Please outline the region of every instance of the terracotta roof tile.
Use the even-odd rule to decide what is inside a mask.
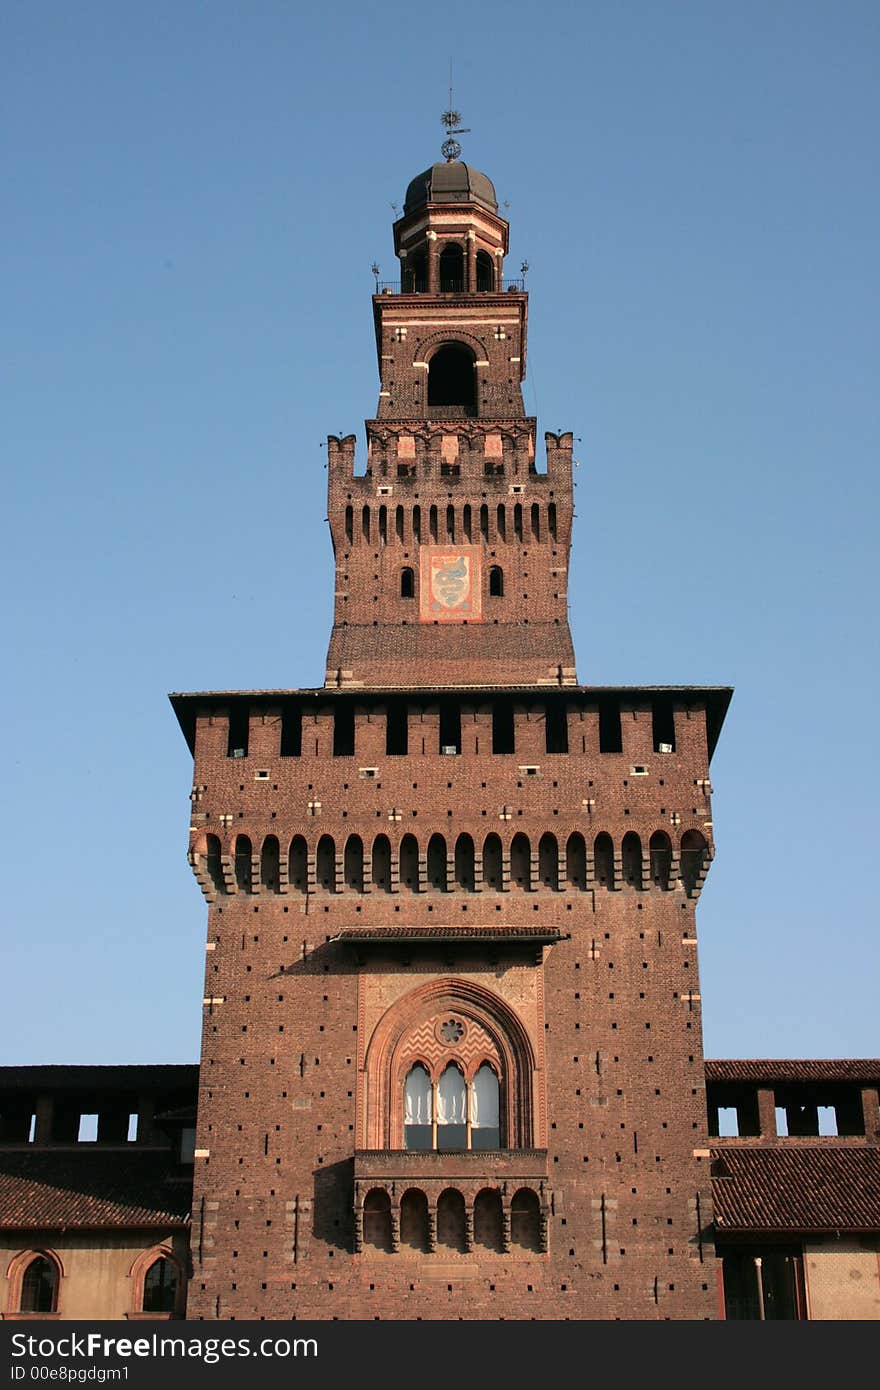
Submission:
[[[504,941],[524,939],[531,941],[554,941],[563,939],[563,933],[555,928],[535,925],[523,926],[482,926],[478,927],[444,926],[369,928],[350,928],[340,931],[336,939],[347,942],[374,942],[402,940]]]
[[[0,1152],[0,1228],[66,1228],[183,1226],[189,1223],[191,1204],[191,1183],[170,1180],[180,1172],[165,1153],[88,1152]]]
[[[851,1231],[880,1230],[880,1148],[799,1147],[790,1149],[780,1146],[772,1148],[713,1149],[713,1196],[717,1231]]]
[[[880,1080],[880,1059],[723,1059],[705,1061],[706,1081],[757,1082],[774,1082],[854,1081],[875,1082]]]

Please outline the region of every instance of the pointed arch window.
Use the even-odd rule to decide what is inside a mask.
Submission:
[[[142,1311],[150,1313],[172,1313],[176,1310],[178,1291],[178,1279],[176,1267],[165,1256],[158,1256],[144,1274],[142,1305]]]
[[[467,1149],[467,1089],[463,1073],[457,1063],[450,1063],[441,1074],[437,1086],[437,1149],[441,1151],[458,1151]]]
[[[470,1088],[470,1108],[471,1148],[475,1150],[496,1150],[500,1148],[500,1090],[498,1077],[488,1063],[483,1063],[476,1072]]]
[[[404,1130],[405,1146],[407,1150],[428,1151],[434,1148],[433,1103],[433,1087],[429,1073],[423,1065],[417,1064],[410,1071],[406,1079],[404,1095]]]

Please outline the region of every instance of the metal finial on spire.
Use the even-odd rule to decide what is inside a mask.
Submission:
[[[441,151],[448,163],[457,159],[461,153],[461,147],[459,143],[454,137],[459,134],[470,133],[470,128],[460,128],[461,113],[454,109],[453,100],[452,73],[452,61],[450,61],[449,107],[441,116],[441,122],[446,128],[448,137],[441,146]]]

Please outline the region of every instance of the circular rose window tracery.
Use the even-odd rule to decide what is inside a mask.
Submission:
[[[453,1045],[460,1042],[466,1033],[466,1026],[463,1020],[454,1015],[442,1017],[436,1028],[436,1037],[442,1042],[448,1045]]]

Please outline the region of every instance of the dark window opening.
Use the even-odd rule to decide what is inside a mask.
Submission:
[[[437,1206],[437,1244],[464,1254],[466,1247],[466,1216],[464,1199],[461,1193],[453,1189],[446,1189],[440,1195]]]
[[[296,704],[285,704],[282,708],[281,720],[280,757],[300,757],[302,752],[302,711],[300,706]]]
[[[472,539],[472,512],[470,504],[465,504],[462,515],[462,526],[464,538],[469,544]]]
[[[144,1278],[142,1311],[154,1313],[171,1313],[175,1311],[177,1295],[177,1273],[171,1262],[159,1256],[147,1270]]]
[[[548,503],[548,528],[552,541],[557,541],[557,512],[555,503]]]
[[[332,838],[328,836],[322,836],[318,844],[316,856],[316,880],[318,889],[327,892],[336,892],[336,882],[335,845]]]
[[[261,851],[260,874],[261,886],[270,892],[277,893],[280,889],[280,848],[277,836],[271,835],[265,838]]]
[[[570,887],[582,891],[586,890],[586,849],[584,837],[577,831],[569,837],[566,849],[566,878]]]
[[[618,700],[612,696],[599,701],[599,736],[601,753],[617,753],[622,752],[622,736],[620,706]]]
[[[503,504],[499,504],[497,508],[497,532],[499,540],[506,541],[506,511]]]
[[[452,753],[459,754],[461,750],[461,707],[457,701],[449,700],[442,700],[439,707],[439,753]]]
[[[20,1312],[43,1313],[55,1312],[57,1308],[58,1282],[58,1272],[56,1266],[44,1256],[37,1256],[27,1267],[23,1276],[21,1289]]]
[[[370,508],[365,504],[362,510],[362,535],[365,542],[369,543],[370,539]]]
[[[639,890],[643,887],[642,847],[640,838],[635,832],[629,832],[623,837],[622,848],[622,874],[624,883]]]
[[[405,702],[389,702],[386,712],[386,755],[393,756],[405,756],[408,752],[408,709]]]
[[[429,526],[430,540],[437,543],[438,537],[438,522],[437,507],[432,505],[429,510]]]
[[[495,565],[490,567],[489,574],[489,593],[490,597],[503,597],[504,589],[504,580],[503,571],[500,566]]]
[[[665,891],[669,889],[672,857],[671,843],[668,836],[665,832],[659,831],[652,835],[649,844],[650,866],[651,879],[654,885]]]
[[[610,835],[602,831],[596,838],[594,845],[594,864],[596,881],[598,886],[607,889],[614,889],[614,856],[613,845]]]
[[[494,702],[492,708],[492,754],[513,754],[515,750],[515,730],[514,711],[512,700],[500,699]]]
[[[399,852],[399,882],[401,889],[415,893],[419,891],[419,865],[418,846],[415,837],[411,835],[405,835],[401,842]]]
[[[430,359],[428,371],[428,407],[443,407],[448,413],[448,418],[476,415],[476,373],[473,354],[467,349],[458,345],[447,345],[438,349]]]
[[[490,254],[482,250],[477,252],[476,259],[476,288],[478,292],[488,292],[493,290],[495,281],[493,259]]]
[[[252,891],[252,847],[250,839],[246,836],[241,835],[236,838],[235,847],[235,872],[236,884],[240,891],[248,892]]]
[[[308,891],[308,877],[307,848],[305,839],[301,836],[296,836],[291,842],[288,858],[288,885],[290,890],[304,894]]]
[[[414,572],[412,568],[408,567],[404,567],[401,571],[400,586],[400,596],[406,599],[410,599],[414,598],[415,593]]]
[[[405,292],[412,293],[425,293],[427,289],[427,259],[424,250],[407,257],[403,278]]]
[[[675,752],[675,726],[673,706],[671,697],[655,697],[652,703],[652,717],[653,747],[655,752]]]
[[[404,535],[404,511],[402,506],[398,505],[395,511],[395,534],[398,543],[403,543]]]
[[[557,839],[549,833],[542,836],[539,843],[539,881],[542,886],[554,890],[558,890],[559,853]]]
[[[249,709],[245,706],[233,708],[230,712],[228,730],[227,757],[233,758],[248,757],[249,721]]]
[[[387,506],[381,505],[379,509],[378,523],[379,543],[383,546],[387,544]]]
[[[431,837],[428,845],[426,863],[428,887],[436,891],[447,892],[447,852],[445,838],[436,834]]]
[[[799,1320],[804,1316],[803,1275],[801,1253],[793,1248],[752,1248],[725,1254],[723,1258],[723,1276],[725,1303],[725,1317],[730,1320]]]
[[[421,507],[417,505],[413,507],[412,519],[413,539],[416,544],[421,542]]]
[[[488,541],[488,505],[482,504],[480,508],[479,523],[480,535],[483,540]]]
[[[514,507],[514,531],[515,539],[519,542],[523,542],[523,511],[521,503],[517,503]]]
[[[529,891],[531,885],[531,858],[530,845],[526,836],[520,833],[515,836],[511,844],[510,853],[510,887]]]
[[[538,503],[533,503],[531,509],[531,529],[532,537],[536,542],[540,542],[540,509]]]
[[[351,505],[347,505],[345,509],[345,539],[350,545],[353,541],[353,509]]]
[[[681,870],[681,878],[686,892],[689,897],[694,895],[701,883],[708,865],[708,849],[706,841],[699,831],[689,830],[682,835],[680,860]]]
[[[343,874],[345,887],[351,891],[363,893],[364,884],[364,861],[363,844],[360,836],[354,835],[349,837],[346,843],[344,853]]]
[[[206,869],[216,891],[222,893],[226,891],[221,854],[221,844],[219,839],[216,835],[208,834],[206,838]]]
[[[547,754],[568,754],[568,737],[567,708],[564,703],[557,701],[549,701],[546,707],[545,714],[545,745]]]
[[[455,882],[457,887],[466,891],[474,891],[475,885],[475,854],[473,841],[470,835],[464,833],[458,837],[455,847]]]
[[[463,292],[464,288],[464,260],[462,246],[455,244],[447,244],[441,252],[439,259],[439,287],[441,293]]]
[[[390,893],[391,889],[391,858],[390,843],[386,835],[379,835],[374,842],[372,850],[372,866],[371,873],[373,888],[379,891]]]
[[[355,752],[355,722],[354,705],[346,702],[337,704],[334,708],[333,751],[333,756],[353,756]]]
[[[453,505],[448,505],[446,511],[446,535],[449,542],[455,542],[455,511]]]
[[[502,891],[502,846],[499,836],[491,833],[484,842],[482,857],[482,873],[484,889],[495,891]]]

